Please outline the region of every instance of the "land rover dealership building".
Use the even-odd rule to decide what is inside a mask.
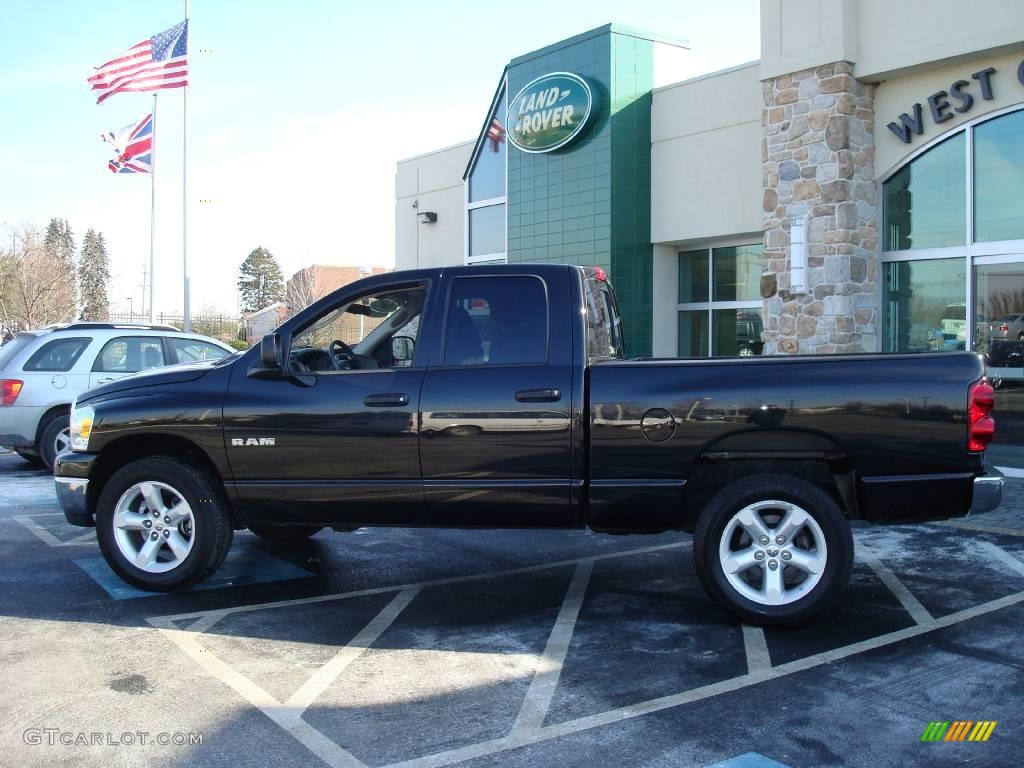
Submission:
[[[688,43],[613,25],[595,29],[495,66],[496,90],[474,140],[399,162],[396,178],[396,265],[398,269],[463,263],[546,262],[602,265],[619,293],[629,355],[688,356],[976,349],[993,353],[1024,336],[1024,8],[1018,0],[761,0],[762,59],[708,75],[688,77]],[[1006,377],[1021,375],[1009,362]]]

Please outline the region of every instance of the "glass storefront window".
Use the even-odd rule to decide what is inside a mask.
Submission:
[[[486,131],[486,135],[469,178],[469,203],[506,196],[506,161],[507,145],[504,122],[505,122],[506,99],[503,93],[495,110],[491,115]]]
[[[764,247],[760,244],[717,248],[713,249],[713,301],[760,300],[761,253]]]
[[[962,132],[937,145],[907,164],[883,184],[884,217],[883,250],[892,251],[953,246],[963,246],[966,241],[966,135]]]
[[[708,310],[678,311],[678,357],[708,357]]]
[[[976,242],[1024,239],[1024,136],[1024,109],[980,124],[974,130],[974,221]]]
[[[713,356],[744,356],[761,355],[763,348],[761,337],[763,326],[760,311],[756,309],[718,309],[713,311]]]
[[[709,300],[708,290],[709,284],[709,271],[710,267],[709,252],[707,248],[682,252],[678,256],[678,271],[679,279],[678,302],[683,303],[705,302]]]
[[[469,257],[475,257],[484,255],[504,253],[506,248],[505,239],[506,230],[505,203],[475,208],[469,210]]]
[[[885,352],[920,352],[965,349],[967,336],[967,317],[965,297],[966,273],[966,262],[964,258],[950,258],[884,263]]]

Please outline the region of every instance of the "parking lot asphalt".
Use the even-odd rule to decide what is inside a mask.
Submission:
[[[855,528],[858,557],[850,587],[841,603],[807,627],[764,630],[742,626],[704,597],[693,571],[689,535],[612,537],[583,532],[366,529],[349,534],[321,533],[305,544],[286,548],[238,531],[230,558],[214,581],[186,593],[155,596],[128,588],[105,568],[91,530],[67,526],[56,503],[51,478],[12,455],[2,455],[0,473],[0,764],[23,766],[404,766],[726,766],[730,768],[946,765],[1018,766],[1024,735],[1024,480],[1010,480],[1004,505],[992,514],[946,524]],[[921,741],[931,721],[997,721],[987,742]]]

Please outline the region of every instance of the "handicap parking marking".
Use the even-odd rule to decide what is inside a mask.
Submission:
[[[707,766],[705,768],[787,768],[789,767],[755,752],[749,752],[730,759]]]
[[[60,522],[56,529],[64,533],[69,527],[62,513],[58,512],[43,512],[24,515],[13,515],[11,518],[26,528],[42,541],[51,547],[64,547],[96,544],[95,529],[90,529],[69,539],[61,539],[56,536],[49,527],[44,527],[35,518],[59,518]]]
[[[365,768],[365,762],[302,718],[303,714],[352,661],[363,655],[421,589],[573,565],[578,566],[549,635],[543,655],[537,655],[533,678],[516,721],[505,736],[391,763],[383,768],[440,768],[473,759],[483,758],[700,701],[792,675],[941,630],[1024,602],[1024,590],[938,617],[918,611],[913,624],[878,636],[772,666],[761,629],[745,627],[743,633],[748,668],[745,673],[709,684],[545,726],[545,713],[556,687],[595,562],[687,545],[682,543],[591,556],[488,573],[245,606],[154,617],[147,620],[211,676],[230,687],[333,768]],[[386,593],[395,594],[390,603],[325,665],[319,668],[291,697],[281,702],[202,645],[202,634],[230,614]],[[746,753],[719,764],[725,768],[786,768],[781,764],[756,753]],[[915,598],[908,589],[900,605],[914,605]],[[885,586],[902,583],[894,576]],[[875,566],[888,570],[876,557]]]
[[[229,553],[221,567],[205,581],[186,590],[172,594],[182,594],[187,592],[235,587],[305,578],[316,576],[312,572],[251,546],[240,546],[236,544]],[[75,559],[73,562],[95,581],[111,597],[116,600],[165,596],[173,593],[160,593],[141,590],[127,584],[111,570],[102,557]]]

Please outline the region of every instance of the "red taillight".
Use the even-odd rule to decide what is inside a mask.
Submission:
[[[598,266],[596,266],[592,268],[593,270],[593,275],[594,279],[600,282],[608,282],[607,274],[603,268]]]
[[[984,451],[994,438],[995,428],[995,421],[991,414],[995,406],[994,390],[984,378],[971,386],[969,390],[968,423],[968,450],[972,452]]]
[[[1004,323],[999,326],[999,328],[1000,332],[1004,333],[1008,333],[1009,328],[1008,324]]]
[[[0,381],[0,396],[2,396],[2,406],[12,406],[23,388],[23,382],[20,380],[6,379]]]

